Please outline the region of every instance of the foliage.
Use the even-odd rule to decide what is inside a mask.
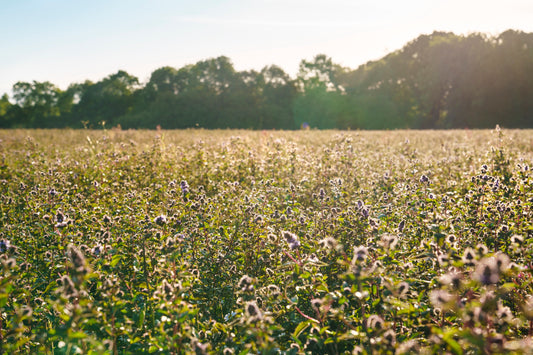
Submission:
[[[182,129],[191,128],[297,129],[305,125],[320,129],[387,129],[410,128],[418,129],[489,128],[499,124],[509,128],[533,128],[533,34],[509,30],[493,37],[475,33],[465,36],[444,32],[422,35],[381,59],[369,62],[354,70],[343,67],[324,54],[319,54],[310,60],[302,59],[296,78],[292,78],[278,66],[270,65],[259,71],[236,71],[230,59],[224,56],[204,60],[177,69],[167,65],[155,70],[147,83],[141,84],[137,78],[121,70],[97,82],[74,83],[64,92],[49,82],[19,82],[13,86],[13,100],[4,95],[0,100],[0,127],[9,128],[109,127]]]
[[[532,160],[531,131],[497,130],[491,131],[409,131],[375,132],[306,131],[290,132],[220,131],[20,130],[0,131],[0,346],[4,353],[113,354],[162,353],[328,353],[332,354],[359,353],[529,353],[533,350],[532,247]]]

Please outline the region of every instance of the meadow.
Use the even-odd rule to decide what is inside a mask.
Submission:
[[[532,245],[533,241],[533,130],[507,130],[498,128],[491,130],[409,131],[234,131],[0,130],[0,345],[3,353],[84,354],[194,353],[201,354],[330,354],[533,353]]]

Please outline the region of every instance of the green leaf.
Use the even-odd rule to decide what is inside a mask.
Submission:
[[[139,329],[142,329],[145,318],[145,309],[144,309],[140,311],[139,318],[137,325]]]
[[[0,307],[4,307],[7,303],[8,299],[8,295],[6,294],[0,294]]]
[[[463,355],[463,352],[462,348],[459,343],[452,338],[455,332],[451,333],[453,332],[447,331],[449,332],[444,333],[443,340],[445,341],[455,354]]]
[[[115,267],[117,264],[122,259],[122,255],[121,254],[117,254],[115,255],[114,255],[112,259],[110,265],[112,266],[110,267]]]
[[[299,323],[294,332],[293,335],[296,338],[298,338],[301,333],[307,328],[311,325],[311,321],[304,321],[300,323]]]
[[[80,331],[74,332],[73,331],[69,329],[68,332],[68,337],[72,339],[82,339],[86,337],[86,334]]]

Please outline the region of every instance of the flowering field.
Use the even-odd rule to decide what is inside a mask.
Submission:
[[[490,131],[419,131],[363,132],[314,131],[282,132],[224,131],[0,131],[0,346],[5,353],[91,354],[166,353],[324,353],[333,354],[356,353],[531,353],[533,349],[532,247],[533,241],[533,131],[494,130]]]

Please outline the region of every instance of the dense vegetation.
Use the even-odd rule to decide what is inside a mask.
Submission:
[[[154,71],[147,83],[141,84],[137,78],[122,70],[97,82],[74,83],[64,91],[49,82],[20,82],[14,85],[12,99],[5,95],[0,100],[0,127],[8,128],[101,127],[104,121],[107,127],[119,125],[124,128],[154,128],[158,125],[165,129],[199,127],[208,128],[295,129],[306,123],[315,128],[364,129],[420,128],[491,128],[498,123],[505,127],[533,128],[533,33],[507,31],[495,37],[478,34],[463,36],[439,32],[421,36],[394,52],[377,61],[370,62],[354,70],[337,65],[325,55],[318,55],[310,61],[302,60],[297,78],[292,78],[275,64],[258,71],[236,71],[228,57],[220,57],[201,61],[181,68],[163,67]]]
[[[127,353],[381,353],[531,353],[533,346],[532,254],[533,250],[532,131],[408,131],[372,132],[301,131],[291,132],[217,131],[95,131],[83,130],[0,131],[0,347],[4,353]]]

